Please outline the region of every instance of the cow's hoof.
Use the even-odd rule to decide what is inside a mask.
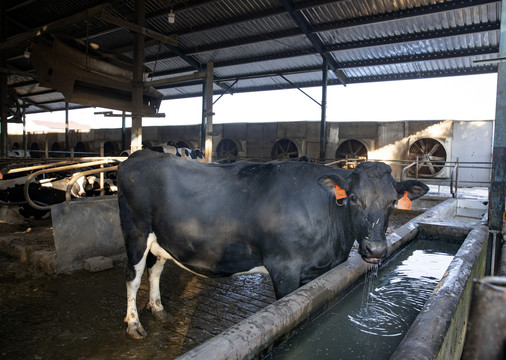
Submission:
[[[128,335],[135,339],[142,339],[147,336],[147,332],[146,332],[141,324],[137,322],[138,323],[128,324],[127,332]]]
[[[169,316],[167,312],[163,309],[158,311],[152,312],[153,317],[157,320],[163,322],[165,322],[169,320]]]

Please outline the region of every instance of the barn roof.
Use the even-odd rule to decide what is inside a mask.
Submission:
[[[121,84],[108,86],[118,79],[128,79],[133,60],[133,31],[145,33],[145,57],[146,85],[150,85],[155,96],[171,99],[202,96],[202,80],[199,75],[209,61],[214,63],[214,94],[322,86],[322,63],[325,58],[329,68],[328,84],[334,85],[472,74],[492,73],[497,71],[497,63],[489,60],[498,57],[500,26],[501,2],[488,0],[399,0],[395,1],[371,0],[145,0],[145,25],[140,27],[135,22],[135,1],[63,0],[4,0],[7,32],[0,46],[8,59],[1,71],[9,75],[8,82],[13,102],[25,102],[27,114],[65,109],[65,88],[92,78],[85,75],[89,68],[103,76],[82,91],[102,91],[112,98],[123,91]],[[44,61],[62,62],[73,58],[79,52],[85,73],[77,76],[75,71],[65,72],[63,65],[45,66]],[[58,86],[48,86],[47,78],[61,74]],[[168,13],[174,13],[174,23],[168,21]],[[48,60],[41,60],[45,51],[50,54]],[[84,106],[70,102],[70,109]],[[59,43],[64,50],[55,51]]]

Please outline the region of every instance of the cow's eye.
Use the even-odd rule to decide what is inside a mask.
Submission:
[[[352,203],[356,203],[357,202],[357,198],[355,194],[351,193],[353,194],[350,194],[349,199]]]

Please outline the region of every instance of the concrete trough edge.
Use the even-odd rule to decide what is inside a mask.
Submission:
[[[225,360],[255,359],[258,355],[284,336],[292,331],[303,321],[307,319],[320,308],[324,306],[340,292],[344,291],[354,282],[367,271],[367,266],[359,254],[355,252],[345,262],[291,293],[200,345],[177,358],[179,360],[199,359],[204,360]],[[386,237],[389,248],[389,254],[393,253],[415,237],[418,231],[418,222],[428,219],[445,216],[456,207],[455,199],[448,199],[408,222]]]
[[[485,244],[488,238],[488,227],[482,223],[472,229],[469,233],[449,266],[447,271],[426,303],[392,356],[390,360],[411,359],[460,359],[464,341],[470,303],[473,278],[483,276],[486,250]]]

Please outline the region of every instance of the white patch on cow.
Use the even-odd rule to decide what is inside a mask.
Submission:
[[[55,178],[46,178],[48,179],[43,179],[39,180],[39,183],[41,187],[53,188],[53,180],[57,179]]]
[[[149,290],[150,298],[148,306],[150,310],[154,313],[164,310],[161,300],[160,290],[159,286],[160,278],[166,260],[163,258],[158,258],[155,264],[148,270],[149,276]]]
[[[76,193],[75,194],[74,187],[74,185],[71,189],[71,194],[75,197],[80,197],[85,194],[85,184],[86,178],[83,176],[81,176],[75,183],[75,187],[78,188],[78,192]]]
[[[254,274],[260,273],[263,274],[269,274],[268,270],[264,267],[266,266],[257,266],[247,271],[243,272],[236,273],[231,276],[236,276]]]
[[[141,283],[141,280],[145,267],[147,255],[149,250],[147,248],[142,258],[138,264],[134,265],[135,274],[135,278],[133,280],[126,283],[127,293],[127,313],[124,321],[131,325],[139,323],[139,319],[137,310],[136,299],[137,292]]]
[[[170,260],[172,261],[182,268],[198,276],[206,278],[208,277],[206,276],[198,273],[188,268],[177,260],[158,244],[156,235],[154,233],[150,233],[148,237],[148,248],[151,252],[155,256]]]

